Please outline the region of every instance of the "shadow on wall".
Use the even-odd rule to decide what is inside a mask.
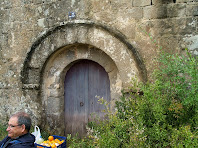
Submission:
[[[151,5],[156,4],[154,5],[159,4],[165,4],[176,3],[176,0],[151,0]]]

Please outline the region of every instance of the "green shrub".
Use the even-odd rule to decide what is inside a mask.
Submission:
[[[198,147],[198,136],[196,132],[193,133],[190,128],[190,126],[183,126],[178,129],[179,130],[175,129],[173,130],[170,138],[171,144],[169,144],[173,147],[181,147],[179,148],[186,147],[190,147],[188,148],[194,147]]]
[[[0,123],[0,141],[4,139],[7,135],[7,130],[6,132],[7,127],[4,125]]]
[[[188,57],[176,55],[171,55],[163,52],[160,56],[158,65],[160,65],[159,69],[155,70],[153,77],[155,82],[144,84],[140,84],[139,86],[144,93],[144,94],[141,98],[137,96],[137,98],[143,100],[143,103],[138,108],[140,112],[139,116],[141,116],[145,130],[144,134],[147,138],[146,142],[149,146],[154,147],[175,147],[174,140],[179,143],[185,147],[192,146],[190,147],[195,147],[198,145],[197,140],[198,111],[198,86],[197,82],[198,78],[197,70],[198,70],[197,64],[197,60],[188,53]],[[189,131],[187,129],[184,137],[184,129],[189,126]],[[182,139],[172,138],[175,136],[179,137]]]

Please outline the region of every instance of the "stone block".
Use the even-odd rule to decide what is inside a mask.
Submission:
[[[198,0],[176,0],[176,3],[193,3],[198,2]]]
[[[198,5],[188,5],[187,8],[187,16],[198,16]]]
[[[161,6],[157,6],[159,7],[154,6],[150,6],[143,8],[143,18],[148,19],[158,19],[167,18],[167,7],[163,5]]]
[[[187,36],[182,39],[184,40],[186,45],[187,45],[187,47],[192,54],[196,56],[198,55],[198,45],[197,47],[198,43],[198,35],[189,35],[191,36]]]
[[[170,20],[170,24],[173,28],[173,30],[172,34],[176,35],[179,34],[184,34],[188,32],[188,29],[186,27],[186,19],[175,19],[173,20],[174,19]]]
[[[128,16],[136,19],[141,19],[143,16],[143,9],[140,7],[135,7],[137,8],[133,8],[129,10],[128,10],[127,14],[130,15]]]
[[[28,75],[28,79],[27,77],[28,81],[27,83],[32,84],[39,84],[40,78],[40,70],[39,69],[31,68],[30,70],[29,68]]]
[[[131,24],[130,26],[127,26],[121,29],[121,30],[128,38],[133,39],[135,38],[136,31],[135,28],[136,27],[135,24]]]
[[[24,88],[23,93],[26,94],[26,98],[31,98],[31,101],[36,102],[40,102],[41,101],[38,97],[38,93],[39,91],[35,89],[33,89],[27,88],[29,89],[25,89]],[[28,96],[30,97],[27,97]]]
[[[31,4],[35,1],[33,0],[32,0],[24,1],[26,0],[22,1],[21,1],[20,5],[26,5]]]
[[[66,42],[70,44],[72,44],[76,42],[77,42],[78,37],[77,39],[78,33],[78,32],[76,28],[74,27],[70,27],[72,28],[67,28],[67,34],[65,36]]]
[[[159,37],[159,42],[162,47],[163,50],[170,53],[176,53],[177,45],[179,41],[176,34],[176,36],[170,35],[166,35],[168,36],[164,36],[160,38]]]
[[[159,5],[166,4],[173,3],[173,0],[152,0],[152,5]]]
[[[2,46],[6,46],[8,43],[8,34],[6,33],[2,33],[0,36],[0,43]]]
[[[36,4],[40,4],[43,3],[43,0],[34,0],[35,5]]]
[[[170,17],[182,17],[186,16],[186,5],[184,4],[171,4],[167,6],[167,16]]]
[[[10,12],[9,16],[10,14],[9,18],[11,22],[20,21],[22,22],[24,20],[24,16],[27,14],[23,12],[22,8],[18,7],[16,8],[14,8],[10,10]],[[23,14],[24,13],[24,15],[20,15]]]
[[[9,9],[12,8],[13,5],[12,4],[13,1],[2,0],[0,3],[0,6],[5,9]]]
[[[172,23],[171,25],[170,22],[172,20],[168,19],[159,19],[161,20],[156,19],[156,20],[149,21],[145,23],[145,26],[147,33],[150,33],[154,36],[149,38],[151,38],[159,36],[162,36],[166,34],[171,34],[173,29]],[[155,42],[155,40],[152,41]]]
[[[151,5],[151,0],[133,0],[133,6],[137,7],[142,6],[147,6]]]
[[[10,20],[9,16],[10,14],[10,10],[8,9],[0,9],[0,21],[7,22],[11,21]]]
[[[178,0],[175,2],[180,3],[185,3],[189,1],[190,0]]]
[[[182,31],[187,31],[184,33],[188,34],[192,34],[190,33],[195,32],[195,30],[197,30],[196,26],[197,28],[197,18],[187,18],[186,21],[186,26],[185,30]],[[192,31],[193,29],[194,31]]]
[[[193,3],[198,2],[198,0],[187,0],[187,3],[191,3],[192,2]]]
[[[63,109],[64,105],[63,103],[62,105],[62,102],[60,98],[48,97],[47,104],[47,113],[52,114],[54,113],[58,113]]]
[[[77,36],[78,40],[77,38],[78,42],[82,43],[86,43],[88,36],[87,37],[88,29],[88,28],[84,26],[81,26],[78,32],[77,31]]]

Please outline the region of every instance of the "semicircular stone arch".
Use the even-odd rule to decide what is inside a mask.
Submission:
[[[127,40],[123,34],[116,30],[102,24],[84,20],[76,20],[71,22],[67,22],[63,25],[54,28],[43,34],[32,46],[27,56],[22,73],[23,90],[34,91],[38,98],[37,101],[41,101],[41,112],[43,117],[41,122],[46,124],[44,128],[50,129],[52,133],[56,132],[56,134],[63,134],[64,124],[64,102],[64,79],[68,69],[72,66],[72,64],[82,59],[88,59],[96,62],[102,66],[108,74],[110,81],[110,88],[112,101],[119,98],[122,89],[127,88],[130,84],[131,78],[137,78],[142,81],[146,81],[146,70],[139,54]],[[54,132],[52,129],[57,129]]]

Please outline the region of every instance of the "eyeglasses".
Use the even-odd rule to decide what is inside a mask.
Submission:
[[[22,126],[20,125],[8,125],[9,128],[13,128],[18,126]]]

